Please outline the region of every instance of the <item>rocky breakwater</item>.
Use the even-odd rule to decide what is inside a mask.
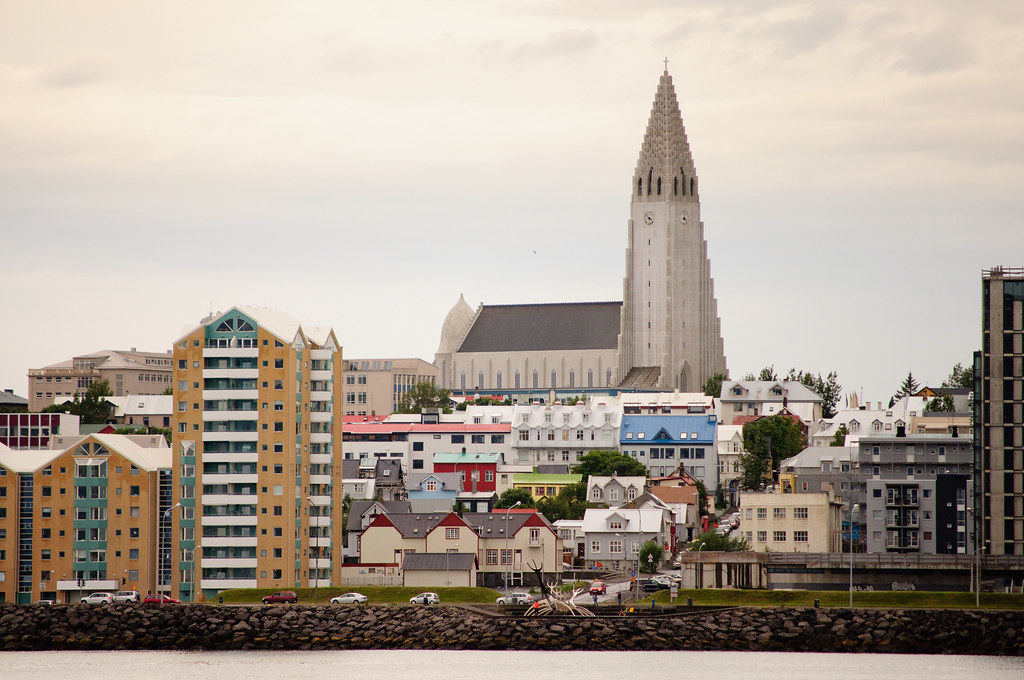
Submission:
[[[529,618],[490,615],[456,607],[367,606],[225,606],[209,605],[141,606],[53,606],[0,604],[0,650],[82,649],[188,649],[221,650],[254,649],[397,649],[689,650],[818,651],[1024,655],[1024,611],[862,610],[795,608],[741,608],[712,612],[676,615],[581,618]]]

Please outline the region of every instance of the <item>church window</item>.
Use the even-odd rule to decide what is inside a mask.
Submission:
[[[680,175],[682,182],[682,190],[684,195],[685,195],[686,189],[686,181],[685,172],[683,168],[681,166],[680,171]]]
[[[674,178],[673,185],[673,195],[677,195],[678,193],[678,185],[679,183],[678,178]]]
[[[611,369],[607,369],[606,372],[606,386],[610,388],[612,381],[612,373]]]
[[[662,190],[662,179],[659,177],[657,180],[657,194],[661,196]]]
[[[642,195],[642,188],[643,182],[642,178],[638,178],[638,190],[637,195]]]
[[[593,381],[594,378],[592,369],[588,369],[588,387],[591,388],[594,386]]]
[[[571,369],[569,373],[569,385],[570,389],[575,387],[575,375],[574,370]]]
[[[690,182],[690,196],[694,195],[695,189],[695,182],[694,178],[691,177]]]
[[[460,388],[464,390],[465,388],[466,390],[466,379],[465,372],[461,372],[460,377]]]
[[[532,381],[532,387],[536,389],[537,388],[539,387],[539,375],[537,370],[533,370]]]
[[[496,388],[501,390],[502,386],[502,375],[501,371],[498,371],[496,377]]]
[[[478,380],[477,387],[481,387],[481,389],[484,385],[484,375],[482,371],[481,370],[478,374]]]
[[[647,194],[649,195],[651,194],[653,178],[653,168],[649,168]]]
[[[520,371],[516,370],[514,377],[514,387],[519,390],[521,386],[520,381]]]
[[[557,378],[555,370],[551,370],[551,379],[550,386],[553,388],[557,386],[556,378]]]

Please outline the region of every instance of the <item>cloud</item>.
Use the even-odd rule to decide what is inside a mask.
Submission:
[[[514,62],[589,53],[597,49],[601,42],[601,38],[598,33],[590,29],[566,29],[550,33],[542,41],[527,42],[507,47],[504,41],[490,41],[480,46],[480,51],[500,59]]]
[[[925,34],[907,36],[898,43],[902,55],[893,62],[894,68],[921,75],[927,75],[958,70],[968,67],[975,61],[974,50],[966,43],[963,32],[953,27],[942,26]]]
[[[774,39],[779,53],[788,56],[797,56],[814,50],[821,46],[834,40],[849,27],[846,13],[839,8],[818,6],[814,8],[809,14],[779,21],[769,24],[760,32],[765,38]]]
[[[39,83],[45,86],[58,89],[83,87],[112,80],[115,74],[116,70],[109,60],[99,55],[93,54],[79,54],[58,65],[43,70],[38,77]]]

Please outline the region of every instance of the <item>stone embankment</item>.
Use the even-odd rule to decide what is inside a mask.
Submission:
[[[457,607],[355,606],[239,606],[183,605],[54,606],[0,604],[0,650],[192,649],[196,650],[359,649],[714,650],[922,653],[1024,655],[1024,611],[866,610],[795,608],[743,608],[662,616],[571,618],[525,618],[517,616],[494,616]]]

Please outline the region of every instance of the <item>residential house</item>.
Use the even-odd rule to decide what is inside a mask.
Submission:
[[[777,552],[841,552],[841,510],[842,502],[830,493],[771,493],[742,492],[740,505],[741,523],[738,530],[754,552],[772,551]]]
[[[596,396],[576,404],[546,403],[519,404],[514,407],[511,457],[507,460],[533,466],[558,463],[575,467],[580,457],[592,450],[617,450],[617,437],[621,416],[621,409],[616,398],[604,396]]]
[[[497,498],[496,491],[496,471],[502,460],[500,453],[438,453],[434,455],[433,468],[434,472],[447,473],[454,472],[460,474],[463,483],[456,500],[469,512],[488,512]]]
[[[724,425],[719,422],[716,435],[718,458],[718,485],[719,495],[724,495],[728,506],[738,506],[738,482],[740,475],[740,458],[746,452],[743,445],[742,426],[738,425]]]
[[[412,512],[410,501],[382,501],[378,500],[362,501],[353,500],[349,509],[346,522],[347,544],[344,549],[344,563],[351,563],[360,562],[360,535],[379,515],[391,513],[399,514]],[[390,558],[386,560],[380,560],[381,564],[388,564],[392,562]]]
[[[646,494],[637,500],[637,504],[642,506],[647,495],[655,498],[672,512],[675,525],[675,535],[679,542],[690,542],[700,530],[699,493],[696,486],[683,486],[653,485]],[[674,545],[673,550],[678,548]]]
[[[723,423],[731,425],[741,424],[753,417],[777,415],[785,409],[799,417],[806,427],[813,432],[822,418],[822,398],[800,382],[787,380],[765,381],[723,381],[719,403],[719,414]]]
[[[404,500],[406,493],[401,461],[390,459],[377,459],[374,476],[375,484],[375,497],[389,501]]]
[[[586,510],[583,522],[583,531],[586,541],[584,562],[587,568],[610,570],[635,569],[640,548],[647,540],[653,540],[664,546],[673,544],[673,519],[670,510],[657,508],[636,509],[630,508],[592,509]]]
[[[616,506],[622,503],[632,501],[642,494],[646,488],[647,478],[639,476],[602,476],[592,475],[587,480],[587,501],[591,503],[604,504],[610,506]]]
[[[408,500],[414,513],[446,513],[452,510],[456,502],[462,483],[461,474],[457,472],[445,473],[432,472],[428,473],[412,472],[407,476],[406,484]]]
[[[718,471],[716,437],[717,415],[706,413],[694,415],[624,415],[620,435],[620,445],[623,454],[631,456],[646,466],[651,477],[667,476],[680,466],[694,478],[704,483],[709,492],[713,493],[718,487]]]
[[[533,472],[516,474],[513,480],[513,488],[523,489],[529,492],[535,501],[545,497],[556,497],[560,491],[567,486],[582,481],[583,476],[578,474],[561,474]]]

